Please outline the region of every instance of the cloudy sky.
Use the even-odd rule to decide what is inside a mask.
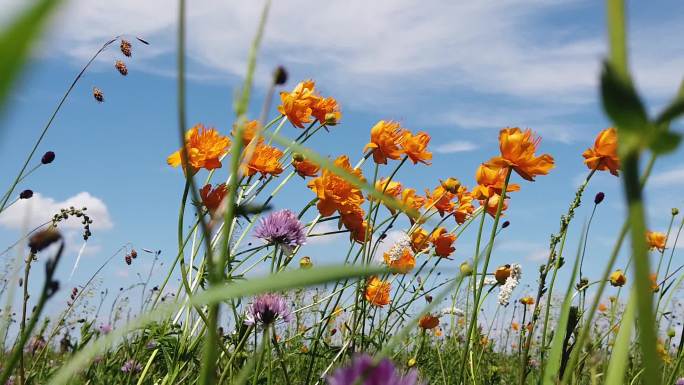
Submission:
[[[553,154],[558,164],[552,174],[533,183],[522,182],[522,191],[514,196],[506,216],[512,223],[495,250],[494,263],[521,262],[527,271],[526,280],[531,284],[551,234],[587,171],[580,153],[592,144],[594,136],[608,124],[597,102],[597,72],[606,47],[603,3],[591,0],[524,0],[461,2],[433,1],[292,1],[274,1],[259,57],[252,115],[258,114],[271,70],[281,64],[290,72],[289,88],[302,79],[313,78],[323,94],[336,97],[341,103],[344,123],[311,142],[314,149],[325,155],[349,154],[352,159],[360,157],[371,126],[379,119],[396,119],[409,129],[429,131],[435,156],[432,167],[407,166],[397,175],[404,184],[421,190],[434,187],[438,179],[454,175],[471,187],[476,166],[497,153],[497,131],[504,126],[530,127],[543,137],[541,151]],[[112,66],[122,56],[115,46],[104,53],[82,79],[54,123],[39,151],[54,150],[57,161],[32,175],[20,186],[38,192],[31,201],[20,203],[0,215],[0,246],[5,251],[25,229],[48,220],[54,211],[67,205],[88,206],[95,223],[80,265],[69,286],[81,283],[123,245],[162,250],[162,260],[173,259],[177,210],[183,185],[182,173],[165,165],[166,156],[177,149],[175,83],[175,6],[169,0],[119,1],[68,0],[35,53],[29,70],[12,96],[10,112],[0,120],[0,180],[9,184],[60,97],[78,71],[103,42],[116,35],[144,37],[151,45],[134,44],[133,59],[126,59],[130,74],[122,78]],[[244,74],[247,53],[263,3],[202,0],[188,2],[189,122],[200,122],[227,131],[233,123],[232,97]],[[679,37],[684,30],[684,3],[674,0],[653,4],[630,1],[630,54],[637,83],[652,111],[658,111],[675,92],[684,73],[684,52]],[[594,220],[588,251],[589,275],[598,275],[624,215],[619,179],[601,172],[587,188],[587,203],[600,190],[608,196]],[[658,162],[647,195],[651,228],[665,231],[671,207],[684,206],[684,148]],[[108,268],[104,286],[117,287],[134,283],[152,264],[145,258],[128,268],[119,257]],[[339,262],[339,239],[315,241],[304,250],[317,263]],[[293,181],[275,202],[278,207],[298,208],[312,196],[301,181]],[[77,224],[70,224],[70,251],[62,270],[67,276],[81,247]],[[0,23],[5,23],[25,3],[18,0],[0,0]],[[456,260],[471,258],[474,243],[470,235],[458,240]],[[575,240],[592,207],[585,205],[580,209],[570,238]],[[103,90],[106,103],[98,104],[90,96],[93,86]],[[284,134],[295,137],[298,129],[288,126]],[[573,253],[577,245],[571,241],[567,250]],[[444,271],[454,271],[456,261]]]

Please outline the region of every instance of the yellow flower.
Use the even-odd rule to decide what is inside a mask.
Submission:
[[[212,170],[221,167],[220,158],[226,154],[231,143],[229,138],[221,135],[213,128],[208,129],[199,123],[187,131],[185,137],[185,145],[187,156],[187,163],[189,163],[191,174],[195,173],[200,169]],[[181,149],[170,155],[167,159],[167,163],[173,167],[178,167],[183,163],[181,157]],[[186,169],[185,164],[182,169]]]
[[[390,303],[390,297],[391,283],[380,280],[378,277],[374,276],[368,280],[365,290],[365,299],[372,304],[376,306],[381,307],[386,305]]]
[[[667,240],[667,236],[665,233],[659,232],[647,231],[646,236],[648,245],[651,250],[657,249],[658,251],[663,252],[665,251]]]
[[[473,267],[472,266],[468,261],[465,261],[461,263],[459,267],[460,273],[464,276],[468,276],[472,275],[473,271]]]
[[[370,141],[364,148],[364,152],[371,149],[375,163],[380,164],[387,164],[387,159],[391,159],[396,160],[400,159],[402,152],[399,146],[402,137],[407,131],[401,127],[398,122],[379,120],[371,129],[371,137]]]
[[[306,256],[305,256],[301,258],[299,262],[300,268],[305,269],[309,269],[314,266],[313,265],[313,264],[310,257]]]
[[[618,144],[617,131],[616,129],[611,127],[603,130],[597,135],[593,148],[588,148],[582,155],[585,159],[584,163],[586,164],[589,169],[604,170],[610,171],[611,174],[618,176],[620,165],[620,160],[617,153]]]
[[[445,180],[444,181],[440,180],[440,184],[442,188],[450,193],[455,194],[457,194],[461,186],[461,182],[458,179],[450,177]]]
[[[298,83],[292,92],[280,92],[281,103],[278,107],[278,111],[282,114],[286,116],[289,121],[296,127],[303,128],[305,123],[310,123],[313,111],[312,106],[318,102],[319,98],[314,92],[315,83],[311,80]]]
[[[515,331],[519,331],[520,327],[519,323],[515,322],[512,322],[511,324],[511,328]]]
[[[330,216],[337,210],[341,215],[359,211],[361,205],[364,201],[362,190],[328,170],[323,170],[322,175],[310,181],[307,185],[312,191],[314,191],[319,199],[317,206],[319,213],[323,216]],[[338,167],[342,168],[364,181],[363,177],[359,169],[352,169],[347,156],[340,156],[335,160],[334,164]]]
[[[402,274],[406,274],[412,270],[415,266],[415,257],[409,248],[405,248],[401,251],[401,255],[396,259],[392,259],[389,253],[384,253],[383,258],[385,263],[391,268],[393,272]]]
[[[527,306],[534,305],[535,301],[531,296],[526,296],[520,299],[520,303]]]
[[[432,158],[432,153],[426,150],[431,138],[426,132],[420,132],[415,135],[407,131],[403,133],[401,140],[401,146],[403,151],[414,164],[421,163],[429,165]]]
[[[247,176],[252,176],[258,172],[262,174],[262,177],[269,175],[276,176],[284,171],[279,159],[283,156],[283,152],[277,148],[264,143],[263,138],[260,138],[253,150],[250,159],[242,168],[242,172]]]
[[[620,287],[626,284],[627,279],[625,275],[622,270],[619,269],[610,274],[609,279],[611,285],[615,287]]]
[[[535,152],[541,138],[535,138],[530,129],[523,131],[517,128],[506,128],[501,130],[499,137],[501,156],[492,158],[489,163],[502,168],[511,167],[523,178],[530,181],[534,181],[534,177],[538,175],[546,175],[554,166],[554,158],[550,155],[546,154],[536,157]]]
[[[440,227],[433,232],[431,236],[431,242],[433,243],[435,250],[435,254],[440,257],[447,257],[453,253],[455,249],[452,245],[456,240],[456,235],[452,233],[447,233],[447,229]]]
[[[419,210],[425,203],[425,198],[421,196],[417,195],[415,189],[407,188],[402,191],[401,197],[401,201],[404,206],[411,208],[415,210]]]

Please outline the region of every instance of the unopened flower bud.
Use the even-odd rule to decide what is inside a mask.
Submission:
[[[55,153],[52,151],[47,151],[43,156],[41,159],[41,163],[44,164],[48,164],[53,162],[55,158]]]
[[[127,265],[131,265],[132,261],[132,258],[130,254],[126,254],[124,260],[125,258],[125,261]]]
[[[676,331],[674,329],[670,328],[669,330],[668,328],[667,334],[669,338],[674,338],[676,334]]]
[[[460,271],[463,276],[468,276],[472,275],[473,271],[473,268],[469,262],[465,261],[460,264]]]
[[[300,162],[305,160],[304,155],[300,153],[296,153],[295,151],[292,156],[293,160],[297,162]]]
[[[27,190],[22,191],[19,196],[20,199],[30,199],[33,195],[33,191],[29,189],[25,189]]]
[[[326,113],[325,118],[325,124],[328,126],[334,126],[338,123],[337,118],[337,114],[333,112],[329,112],[331,113]]]
[[[600,192],[596,194],[594,201],[595,204],[599,204],[604,200],[605,196],[606,195],[602,192]]]
[[[451,177],[443,181],[441,180],[440,179],[440,183],[443,189],[452,194],[456,194],[461,186],[461,182],[457,179]]]
[[[502,229],[504,229],[510,226],[510,221],[506,220],[507,221],[503,222],[502,227]]]
[[[287,81],[288,76],[287,72],[283,66],[278,66],[275,71],[274,74],[274,84],[277,85],[282,85],[286,83]]]
[[[672,208],[671,212],[672,214],[672,216],[677,216],[679,213],[679,209],[677,208]]]
[[[305,256],[301,258],[299,262],[300,268],[305,269],[309,269],[313,267],[313,264],[310,258],[311,257]]]
[[[133,259],[137,258],[137,254],[138,255],[136,250],[134,249],[132,249],[130,253],[130,254]]]

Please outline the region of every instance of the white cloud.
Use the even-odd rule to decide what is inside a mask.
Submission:
[[[53,215],[60,212],[60,209],[72,207],[78,208],[87,207],[87,213],[94,222],[90,227],[93,232],[112,228],[113,224],[106,204],[100,199],[87,192],[81,192],[62,201],[58,201],[50,197],[46,197],[39,193],[34,193],[32,198],[24,200],[19,200],[0,214],[0,226],[13,229],[31,229],[44,223],[51,220]],[[59,223],[59,227],[65,229],[82,229],[81,218],[75,218],[71,217],[65,221]]]
[[[509,259],[513,261],[522,259],[533,262],[545,261],[548,257],[548,247],[540,243],[517,240],[509,240],[494,246],[497,250],[504,251],[512,255]]]
[[[454,141],[438,145],[434,148],[434,152],[448,154],[452,153],[465,152],[472,151],[478,148],[477,144],[467,141]]]
[[[340,240],[347,239],[349,234],[341,233],[336,234],[331,234],[322,236],[310,237],[307,238],[307,245],[323,245],[333,243]],[[336,225],[332,225],[338,223],[331,221],[324,222],[317,222],[310,234],[319,234],[333,232],[339,230]]]
[[[680,185],[684,185],[684,167],[680,167],[659,173],[651,177],[648,185],[656,187],[676,186]]]

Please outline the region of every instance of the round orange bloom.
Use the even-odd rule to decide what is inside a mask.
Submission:
[[[511,274],[511,265],[507,264],[501,266],[497,268],[494,274],[496,280],[498,284],[502,285],[506,283],[506,281]]]
[[[432,194],[426,188],[426,196],[427,202],[426,206],[429,207],[431,206],[437,209],[441,217],[443,217],[445,213],[449,213],[453,211],[456,205],[452,200],[457,196],[445,190],[442,186],[438,186],[433,190]]]
[[[418,211],[425,203],[425,198],[421,196],[417,195],[415,189],[407,188],[402,191],[401,197],[401,201],[403,205]]]
[[[371,137],[370,141],[364,148],[364,152],[371,149],[375,163],[380,164],[387,164],[387,159],[391,159],[396,160],[400,159],[402,152],[399,147],[399,143],[407,130],[403,129],[398,122],[379,120],[371,129]]]
[[[203,168],[209,170],[220,168],[222,166],[219,159],[226,154],[231,143],[229,138],[221,135],[213,128],[207,129],[201,123],[194,126],[185,133],[185,143],[186,151],[190,168],[192,174]],[[182,161],[181,156],[181,149],[171,154],[167,159],[167,163],[173,167],[177,167],[181,165]],[[182,169],[186,169],[185,164]]]
[[[336,210],[341,214],[351,213],[360,210],[360,206],[364,201],[362,190],[355,186],[328,170],[323,170],[322,175],[310,181],[307,185],[312,191],[314,191],[319,199],[317,206],[319,213],[323,216],[331,216]],[[360,169],[352,169],[347,156],[340,156],[335,160],[334,164],[338,167],[342,168],[365,181]]]
[[[439,317],[434,316],[430,314],[426,314],[420,318],[419,323],[419,327],[425,330],[430,330],[435,328],[439,326],[440,322],[440,321]]]
[[[242,166],[242,171],[246,176],[251,176],[259,172],[261,173],[263,178],[266,175],[271,175],[276,176],[284,171],[279,159],[283,156],[283,152],[277,148],[264,143],[263,138],[260,138],[253,150],[250,160]]]
[[[615,287],[620,287],[626,284],[627,278],[622,270],[619,269],[610,274],[609,279],[611,285]]]
[[[392,259],[389,253],[384,253],[383,258],[386,264],[396,273],[405,274],[411,271],[415,266],[415,257],[409,248],[405,248],[401,251],[401,255],[396,259]]]
[[[401,140],[401,146],[403,151],[415,165],[419,162],[430,166],[432,157],[432,153],[426,150],[431,138],[426,132],[420,132],[415,135],[407,131],[403,133]]]
[[[428,247],[429,237],[427,231],[422,228],[418,227],[410,234],[410,238],[412,250],[416,253],[420,252],[424,250]]]
[[[521,303],[528,306],[531,305],[533,305],[535,302],[534,298],[531,297],[531,296],[527,296],[520,299],[520,303]]]
[[[552,156],[548,154],[544,154],[538,157],[534,154],[541,138],[535,138],[530,129],[523,131],[516,127],[514,128],[505,128],[500,131],[499,137],[501,156],[492,158],[489,163],[499,167],[511,167],[523,178],[530,181],[534,181],[534,177],[538,175],[546,175],[554,166],[554,160]]]
[[[365,243],[366,235],[368,231],[368,223],[364,219],[364,214],[363,210],[359,206],[355,211],[340,214],[340,219],[342,223],[350,232],[350,238],[355,241],[359,243]]]
[[[313,163],[305,159],[300,161],[294,160],[293,162],[293,166],[298,175],[303,178],[308,177],[316,177],[320,169],[320,167],[314,163]]]
[[[447,191],[453,194],[456,194],[459,190],[461,186],[461,182],[458,179],[450,177],[443,181],[440,178],[440,185]]]
[[[376,306],[381,307],[386,305],[390,303],[390,296],[391,284],[388,282],[380,280],[378,277],[374,276],[369,279],[366,286],[365,291],[365,299],[372,304]]]
[[[331,121],[335,124],[341,120],[341,113],[339,110],[339,106],[336,100],[331,97],[326,98],[319,98],[315,103],[311,105],[312,112],[311,113],[318,121],[321,125]]]
[[[479,199],[485,199],[495,194],[501,195],[506,176],[506,169],[486,163],[482,163],[478,168],[476,172],[475,178],[478,185],[473,191],[473,194]],[[507,192],[519,191],[521,187],[517,184],[509,183],[507,187]]]
[[[500,195],[495,194],[484,200],[480,200],[480,205],[486,205],[485,210],[490,216],[495,217],[498,209],[499,200],[501,199]],[[507,202],[507,198],[503,203],[500,216],[504,216],[503,212],[508,208]]]
[[[598,310],[601,312],[605,312],[608,308],[604,303],[600,303],[598,306]]]
[[[315,83],[311,80],[298,83],[292,92],[280,92],[281,103],[278,107],[278,111],[282,114],[286,116],[289,121],[296,127],[303,128],[305,123],[310,123],[313,111],[312,106],[318,102],[319,98],[314,92]]]
[[[256,134],[260,127],[260,124],[258,120],[253,120],[245,122],[242,133],[242,141],[245,146],[256,136]],[[238,125],[234,124],[230,134],[234,137],[237,135],[237,126]]]
[[[430,238],[431,241],[434,246],[436,255],[442,257],[447,257],[453,253],[455,249],[452,245],[456,240],[456,235],[452,233],[447,233],[446,228],[440,227],[433,232]]]
[[[519,323],[515,322],[512,322],[511,324],[511,328],[515,331],[519,331],[520,327]]]
[[[227,186],[224,184],[220,184],[213,188],[211,184],[206,184],[200,191],[200,195],[202,202],[209,211],[210,213],[214,213],[218,208],[223,200],[227,191]]]
[[[397,197],[401,194],[402,188],[402,184],[397,181],[390,181],[388,176],[387,178],[382,178],[375,183],[375,189],[380,192],[388,196]]]
[[[453,211],[455,219],[458,224],[462,224],[471,216],[475,209],[472,203],[473,199],[472,194],[468,192],[466,186],[460,186],[457,193],[458,203],[458,207]]]
[[[659,251],[664,252],[666,246],[667,240],[667,236],[665,233],[659,232],[647,231],[646,236],[648,245],[651,250],[657,249]]]
[[[605,170],[610,171],[611,174],[618,176],[618,171],[620,167],[620,160],[617,153],[618,144],[617,131],[615,128],[611,127],[601,131],[596,138],[593,148],[589,148],[581,155],[585,158],[584,162],[589,169]]]

